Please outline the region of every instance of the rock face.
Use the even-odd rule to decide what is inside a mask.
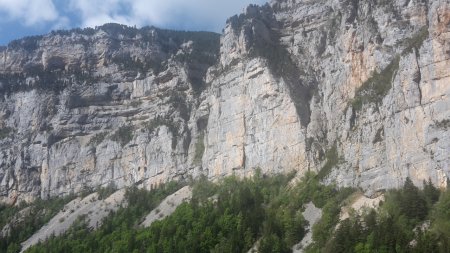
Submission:
[[[206,70],[216,61],[219,51],[219,34],[175,32],[149,28],[139,30],[118,25],[106,25],[96,29],[80,30],[52,34],[38,38],[29,38],[14,42],[1,55],[2,100],[0,104],[2,132],[0,163],[0,190],[2,197],[12,202],[40,197],[44,198],[80,191],[98,186],[106,186],[112,182],[118,187],[139,183],[151,188],[169,179],[176,179],[187,176],[192,167],[188,161],[191,136],[188,124],[199,101],[200,92],[204,89]]]
[[[167,197],[155,208],[145,217],[140,225],[144,227],[150,227],[152,223],[156,221],[161,220],[174,213],[177,208],[182,204],[188,202],[192,199],[192,189],[190,186],[186,186],[171,195]]]
[[[249,6],[244,13],[228,20],[222,36],[211,33],[176,32],[150,28],[137,29],[111,24],[92,29],[55,32],[46,36],[27,38],[13,42],[0,51],[0,201],[13,203],[22,200],[61,195],[114,182],[119,187],[135,184],[150,188],[168,180],[180,179],[204,174],[213,179],[233,174],[241,176],[251,175],[256,167],[267,173],[297,171],[299,176],[309,170],[320,172],[325,182],[361,188],[369,195],[380,190],[400,186],[408,175],[418,185],[429,178],[438,186],[445,187],[450,173],[450,1],[413,0],[377,1],[331,0],[275,0],[263,6]]]

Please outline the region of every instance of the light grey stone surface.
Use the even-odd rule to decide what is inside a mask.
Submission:
[[[153,222],[160,220],[162,220],[168,216],[169,216],[182,204],[190,201],[192,197],[192,188],[189,186],[185,186],[176,192],[172,194],[167,197],[153,210],[146,216],[140,225],[144,227],[150,227]]]
[[[311,202],[307,204],[306,203],[305,210],[302,214],[305,219],[308,223],[309,224],[307,230],[307,232],[301,241],[297,244],[292,247],[293,252],[296,253],[301,253],[305,251],[303,250],[313,242],[313,238],[312,237],[313,233],[312,229],[315,224],[322,218],[322,209],[318,208]]]
[[[83,198],[78,198],[70,202],[46,224],[29,238],[25,241],[21,243],[22,248],[20,252],[24,252],[29,248],[49,238],[53,235],[58,236],[62,235],[71,228],[71,227],[76,221],[85,222],[88,229],[95,229],[102,225],[103,219],[107,217],[110,213],[118,210],[118,209],[127,205],[124,197],[125,195],[125,188],[117,191],[105,199],[99,199],[97,193],[93,193]]]
[[[228,20],[219,43],[215,34],[192,35],[175,32],[166,32],[153,28],[139,30],[110,25],[86,32],[76,31],[58,33],[16,41],[0,52],[0,129],[12,129],[0,141],[0,198],[2,202],[16,203],[21,200],[62,195],[114,182],[119,187],[136,184],[151,188],[163,182],[204,174],[213,180],[233,173],[240,176],[251,175],[256,167],[267,173],[297,171],[299,176],[308,170],[319,171],[326,162],[326,153],[335,145],[339,158],[324,181],[342,186],[356,186],[371,195],[380,190],[400,186],[408,175],[418,185],[429,178],[438,186],[445,187],[449,173],[450,149],[450,74],[450,1],[397,0],[393,1],[305,0],[275,0],[264,6],[249,6],[243,13]],[[379,73],[398,58],[399,64],[392,71],[391,88],[375,102],[364,103],[361,108],[353,108],[352,103],[362,93],[357,91],[375,72]],[[129,142],[122,144],[116,137],[119,129],[128,130],[133,133]]]

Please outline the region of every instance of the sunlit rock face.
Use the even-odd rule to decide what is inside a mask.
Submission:
[[[229,175],[250,176],[258,168],[267,174],[295,171],[299,177],[308,171],[321,172],[324,182],[361,188],[369,195],[381,190],[400,186],[408,175],[418,185],[429,179],[439,186],[445,187],[449,173],[450,149],[450,2],[409,0],[381,1],[318,0],[311,1],[275,0],[263,6],[249,6],[243,13],[228,19],[222,34],[176,32],[151,28],[138,29],[110,24],[95,29],[75,30],[19,40],[0,50],[0,201],[10,203],[78,192],[113,182],[119,187],[137,184],[149,189],[169,180],[185,179],[205,175],[213,180]]]
[[[189,148],[192,137],[189,124],[200,101],[200,96],[206,85],[204,78],[209,67],[217,61],[219,53],[219,35],[212,33],[193,33],[166,31],[153,28],[135,29],[118,25],[110,24],[98,28],[55,33],[41,37],[29,38],[13,42],[1,53],[0,62],[1,84],[0,123],[2,130],[0,161],[0,191],[4,201],[13,202],[40,197],[44,198],[78,192],[99,186],[106,186],[112,182],[118,187],[140,184],[147,188],[151,188],[169,180],[187,177],[194,168],[189,161]]]

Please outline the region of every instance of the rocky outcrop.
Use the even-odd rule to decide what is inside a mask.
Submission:
[[[325,182],[358,187],[370,195],[381,190],[400,186],[408,175],[417,185],[429,178],[440,187],[445,187],[450,170],[450,120],[449,81],[450,1],[397,0],[393,1],[314,0],[275,0],[263,6],[249,6],[244,13],[229,19],[221,37],[212,33],[175,32],[150,28],[137,29],[111,24],[93,29],[65,31],[16,41],[0,51],[0,150],[0,192],[3,203],[65,194],[114,182],[119,187],[137,183],[151,189],[164,181],[206,175],[213,180],[233,173],[240,176],[251,175],[256,167],[267,173],[297,171],[299,176],[309,170],[317,171]]]
[[[409,176],[420,186],[422,181],[430,178],[441,187],[445,187],[449,171],[449,132],[447,128],[435,127],[450,117],[448,107],[449,102],[448,71],[441,69],[449,65],[448,39],[449,9],[449,1],[393,1],[388,3],[381,1],[375,4],[352,1],[358,10],[353,19],[350,14],[342,14],[342,25],[346,29],[338,29],[336,44],[332,47],[327,45],[324,54],[329,54],[336,63],[339,59],[344,61],[335,69],[322,65],[323,77],[319,86],[319,103],[312,110],[317,121],[326,122],[326,136],[328,147],[336,144],[340,158],[326,181],[335,181],[340,185],[350,185],[359,187],[370,192],[402,185],[405,178]],[[318,129],[323,132],[324,127],[318,128],[313,123],[308,126],[308,134],[315,138],[314,132]]]
[[[24,252],[29,248],[39,243],[48,239],[53,236],[60,236],[67,232],[74,224],[78,223],[78,224],[82,223],[86,224],[86,227],[90,229],[96,229],[101,226],[105,218],[112,212],[116,212],[121,208],[126,206],[127,204],[125,200],[125,188],[114,193],[104,199],[99,197],[98,193],[93,193],[83,198],[80,197],[70,202],[46,224],[25,241],[21,243],[22,248],[20,252]]]
[[[189,186],[185,186],[176,192],[172,194],[167,197],[155,208],[147,215],[145,217],[140,225],[144,227],[150,227],[152,223],[157,221],[162,220],[174,213],[177,208],[182,204],[188,202],[192,199],[192,188]]]
[[[12,43],[2,54],[2,101],[0,105],[2,133],[0,163],[0,191],[3,199],[12,202],[40,197],[45,198],[108,185],[112,182],[118,187],[140,183],[148,188],[155,187],[162,182],[187,176],[192,168],[188,161],[188,154],[191,137],[188,125],[192,112],[199,100],[199,94],[204,88],[204,76],[209,66],[216,61],[219,49],[219,35],[210,33],[173,32],[152,28],[136,29],[110,24],[95,29],[79,30],[52,34],[38,38],[28,38]],[[28,65],[39,66],[34,73],[25,69]],[[59,69],[52,68],[58,62]],[[49,58],[59,60],[48,62]]]
[[[295,253],[302,253],[313,241],[312,235],[313,237],[312,229],[315,224],[322,218],[322,209],[318,208],[311,202],[305,206],[305,209],[302,214],[306,221],[308,222],[307,231],[301,242],[300,242],[292,247],[292,252]]]

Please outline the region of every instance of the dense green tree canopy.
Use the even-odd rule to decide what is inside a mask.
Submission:
[[[134,187],[127,189],[126,198],[128,204],[106,218],[96,231],[89,230],[82,216],[63,236],[53,237],[27,250],[27,252],[207,252],[246,252],[257,244],[259,252],[292,252],[292,246],[300,242],[306,233],[307,223],[302,214],[305,204],[312,202],[323,211],[322,219],[312,227],[314,243],[305,250],[310,252],[449,252],[450,239],[450,191],[442,193],[427,180],[420,190],[407,178],[403,188],[386,192],[384,201],[378,209],[366,209],[361,212],[350,212],[350,218],[338,222],[342,206],[350,204],[354,189],[322,185],[316,175],[307,173],[300,182],[293,184],[293,175],[267,177],[258,172],[254,177],[245,179],[230,177],[214,184],[203,178],[191,183],[193,188],[192,201],[181,204],[174,213],[144,229],[139,225],[145,215],[155,208],[166,197],[182,187],[183,183],[171,183],[151,191],[141,190]],[[31,225],[31,229],[18,236],[14,234],[1,240],[1,252],[19,252],[21,242],[49,219],[46,215],[44,220],[39,218],[32,222],[30,218],[19,224],[18,229]],[[51,200],[46,208],[53,211],[48,214],[53,214],[69,200]],[[0,214],[2,225],[18,208],[2,207]],[[106,189],[97,189],[105,196],[115,190],[111,187]],[[36,207],[43,208],[45,201],[35,203]]]

